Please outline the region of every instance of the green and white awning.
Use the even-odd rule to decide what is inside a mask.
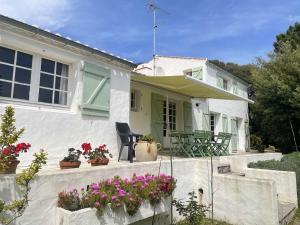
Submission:
[[[253,101],[249,99],[230,92],[222,89],[218,87],[213,86],[202,81],[187,75],[169,76],[151,76],[139,75],[135,75],[130,78],[134,81],[140,82],[146,84],[152,85],[158,87],[180,94],[195,98],[211,98],[216,99],[237,100],[241,100],[246,101],[253,104]]]

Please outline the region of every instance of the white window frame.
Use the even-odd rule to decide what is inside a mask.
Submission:
[[[211,113],[209,119],[209,127],[211,132],[212,130],[213,134],[215,134],[216,128],[216,121],[217,123],[216,119],[216,115]]]
[[[138,112],[140,107],[139,96],[140,98],[140,91],[139,91],[135,89],[131,89],[130,94],[130,110],[134,112]],[[134,96],[134,98],[131,97]],[[133,102],[133,106],[132,104]]]
[[[11,89],[10,97],[8,97],[0,96],[1,99],[5,99],[15,101],[26,101],[26,102],[31,100],[32,84],[33,71],[34,63],[34,54],[26,52],[16,48],[12,48],[12,47],[1,44],[0,43],[0,47],[2,47],[15,51],[14,60],[14,64],[4,62],[0,62],[0,64],[10,66],[13,68],[12,80],[10,81],[11,80],[0,79],[0,81],[4,82],[11,83],[12,86]],[[15,84],[21,84],[19,85],[29,86],[29,98],[28,100],[24,99],[20,99],[16,98],[13,97]],[[31,71],[30,78],[30,83],[28,84],[15,81],[15,76],[17,67],[18,68],[19,68]],[[17,65],[17,58],[18,52],[21,52],[32,56],[32,64],[31,68],[29,68]]]
[[[70,80],[70,72],[71,68],[70,65],[59,60],[57,60],[44,56],[41,55],[39,58],[39,71],[38,78],[39,76],[37,90],[37,97],[36,101],[39,103],[57,106],[69,106],[69,92],[70,86],[69,88]],[[38,100],[39,96],[39,92],[40,88],[53,91],[52,98],[52,103],[49,103],[41,102]],[[40,81],[41,73],[48,75],[52,75],[54,78],[53,83],[53,87],[51,88],[40,86]],[[55,62],[54,71],[54,73],[53,74],[46,72],[42,71],[41,68],[42,63],[42,59],[50,60],[51,61]],[[55,91],[61,91],[67,94],[67,104],[60,104],[54,103],[55,93]],[[56,81],[56,77],[61,77],[59,78],[67,79],[67,91],[55,89]],[[57,63],[60,63],[68,66],[68,73],[66,77],[59,75],[56,74]]]
[[[169,125],[169,127],[170,131],[178,129],[177,128],[177,119],[178,113],[177,106],[176,102],[172,101],[169,101],[167,107],[167,102],[165,99],[163,106],[164,109],[166,109],[164,113],[163,111],[164,124],[165,124],[163,128],[163,136],[166,137],[167,135],[167,126]],[[171,109],[172,114],[170,116],[170,109]],[[173,118],[175,117],[175,122],[173,122]],[[170,108],[170,106],[171,104],[172,108]],[[168,125],[167,123],[168,121],[169,123]],[[173,107],[174,105],[176,107]],[[170,119],[171,116],[171,121]]]
[[[0,42],[0,46],[11,49],[17,52],[19,51],[28,54],[32,55],[32,59],[31,78],[30,87],[29,100],[19,99],[11,97],[6,97],[0,96],[0,101],[7,104],[14,103],[22,105],[35,106],[43,106],[48,108],[70,110],[70,105],[71,94],[70,87],[72,83],[72,78],[71,74],[74,73],[74,68],[72,64],[68,62],[59,59],[59,60],[50,57],[26,50],[21,49],[17,47],[1,43]],[[39,87],[41,68],[41,59],[43,58],[47,59],[67,65],[68,65],[69,69],[68,74],[67,100],[67,105],[39,102],[38,99]],[[0,79],[3,81],[12,83],[12,81],[4,80]],[[5,63],[2,64],[12,65],[13,64]],[[15,66],[14,69],[14,73],[15,73]],[[15,54],[15,58],[16,56],[18,54]],[[13,62],[16,64],[16,61]],[[17,66],[21,68],[21,66]]]
[[[222,85],[223,89],[227,91],[228,89],[228,84],[230,82],[226,79],[222,77]]]

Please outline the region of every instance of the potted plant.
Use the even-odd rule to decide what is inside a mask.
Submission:
[[[23,143],[15,144],[24,131],[24,127],[19,130],[16,129],[15,125],[14,108],[10,106],[7,106],[1,118],[2,120],[0,128],[0,174],[15,174],[17,166],[20,162],[18,158],[22,152],[27,152],[31,145],[28,143]]]
[[[112,155],[107,148],[108,147],[104,144],[103,144],[98,147],[94,149],[93,150],[90,143],[84,143],[82,144],[83,154],[86,159],[88,159],[88,163],[91,163],[92,166],[107,165],[109,162],[109,160],[108,155],[111,159],[112,157]]]
[[[161,148],[161,144],[160,143],[156,143],[152,135],[151,134],[143,136],[137,143],[134,143],[133,148],[135,151],[136,160],[140,162],[149,161],[156,161],[157,159],[158,152]]]
[[[64,159],[60,161],[60,167],[61,169],[78,168],[80,167],[81,161],[79,159],[83,151],[77,150],[74,148],[69,148],[68,151],[68,156],[64,157]]]

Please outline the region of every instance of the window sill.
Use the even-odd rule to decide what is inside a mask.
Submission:
[[[75,114],[70,110],[70,106],[66,105],[56,105],[44,103],[28,101],[24,100],[1,97],[0,98],[0,104],[11,105],[11,104],[17,108],[25,108],[38,110],[53,111],[70,113]]]

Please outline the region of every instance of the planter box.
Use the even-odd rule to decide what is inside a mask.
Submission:
[[[121,208],[114,211],[109,208],[105,209],[102,215],[98,214],[96,209],[88,208],[72,212],[61,208],[57,207],[56,212],[56,225],[88,225],[95,224],[99,225],[103,224],[108,225],[108,224],[123,225],[130,224],[153,216],[154,208],[150,205],[149,201],[145,201],[141,206],[135,215],[133,216],[128,215],[125,208]],[[170,207],[170,198],[166,198],[161,201],[161,203],[156,205],[155,208],[156,215],[169,211]]]

